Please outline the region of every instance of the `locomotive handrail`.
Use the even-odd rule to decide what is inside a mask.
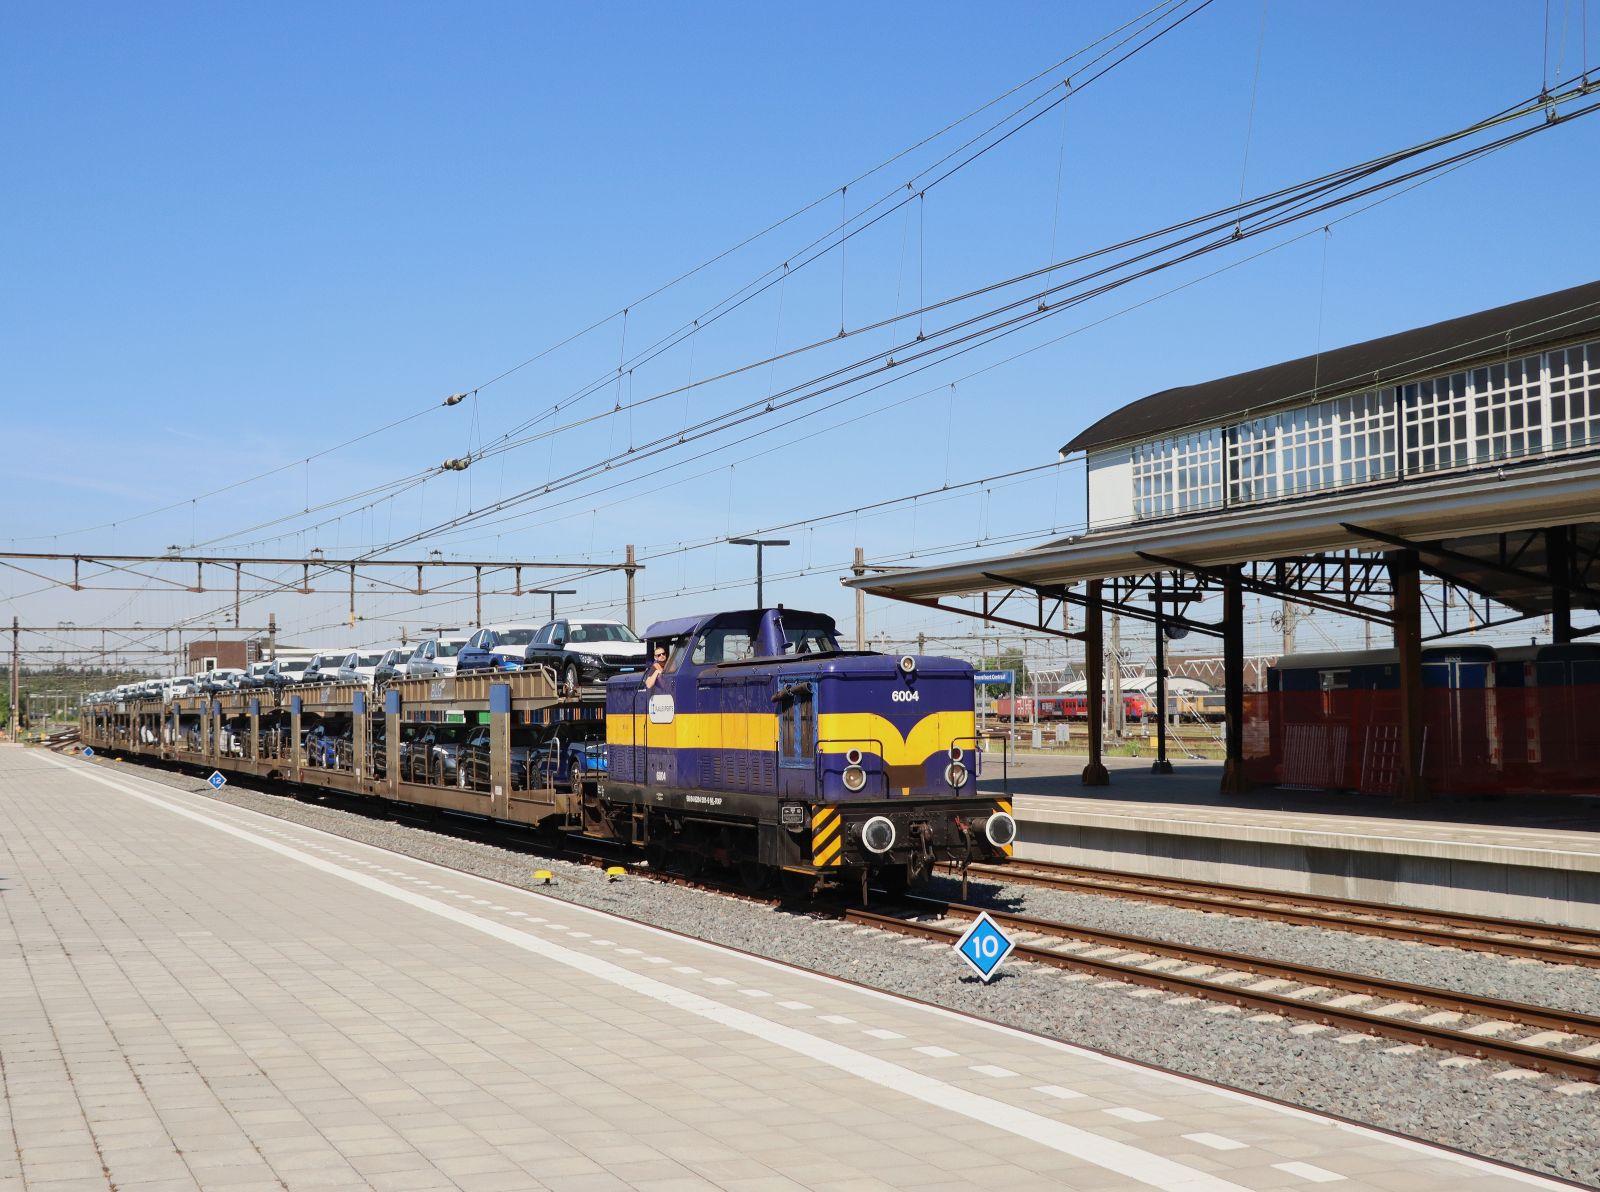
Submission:
[[[975,734],[971,736],[960,736],[951,738],[951,746],[957,745],[968,740],[973,743],[973,753],[980,757],[985,756],[985,752],[981,747],[982,738]],[[1005,794],[1009,798],[1011,794],[1009,784],[1009,749],[1003,749],[1001,753],[1002,767],[1002,784]],[[976,793],[978,779],[982,774],[975,770],[973,788]]]
[[[826,744],[868,744],[876,746],[880,764],[879,776],[882,780],[884,798],[889,798],[890,788],[885,758],[886,749],[881,739],[868,737],[856,737],[852,738],[819,738],[816,743],[816,750],[814,768],[819,796],[821,795],[823,778],[822,761],[826,756],[821,747]]]

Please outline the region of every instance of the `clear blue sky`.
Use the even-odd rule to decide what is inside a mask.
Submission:
[[[0,324],[9,461],[0,475],[0,538],[26,550],[141,551],[206,542],[243,553],[364,550],[833,368],[847,350],[821,351],[564,432],[305,531],[333,513],[247,528],[438,465],[535,416],[804,246],[840,218],[840,197],[631,312],[593,332],[446,409],[444,395],[476,388],[965,114],[1140,12],[1135,4],[684,6],[17,3],[7,8],[0,44],[6,170]],[[1094,327],[1097,320],[1246,255],[1222,253],[744,445],[772,419],[603,478],[406,552],[574,560],[718,537],[1039,463],[1100,413],[1144,394],[1594,279],[1600,116],[1544,135],[1357,218]],[[898,214],[835,253],[562,415],[590,415],[836,332],[866,322],[1091,248],[1215,207],[1452,129],[1577,72],[1600,55],[1600,17],[1579,0],[1312,4],[1218,0],[1184,26]],[[857,543],[878,559],[1072,526],[1082,517],[1082,472],[1073,471],[791,533],[797,545],[770,557],[776,598],[853,618],[836,576]],[[38,581],[1,571],[2,611],[40,623],[118,617],[166,624],[220,607],[214,594],[31,594]],[[748,552],[725,547],[656,558],[641,581],[643,619],[751,601],[750,587],[720,587],[752,570]],[[360,641],[472,612],[364,595]],[[262,601],[290,630],[325,637],[344,600],[282,596]],[[951,136],[847,193],[845,213],[902,183],[958,138]],[[915,610],[874,607],[870,628],[901,636],[941,624]],[[156,517],[133,516],[282,465],[280,475]],[[576,604],[615,614],[621,580],[586,580]],[[300,466],[309,454],[422,410],[407,425]],[[1084,332],[963,381],[971,372],[1082,326]],[[539,614],[504,598],[490,617]],[[835,424],[930,389],[891,412]],[[859,341],[887,348],[888,329]]]

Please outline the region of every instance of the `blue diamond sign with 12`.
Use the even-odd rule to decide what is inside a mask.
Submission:
[[[226,782],[226,778],[218,771],[214,771],[207,780],[214,790],[220,790]]]

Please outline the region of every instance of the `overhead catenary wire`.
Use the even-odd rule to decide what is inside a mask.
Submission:
[[[881,351],[779,394],[792,397],[787,402],[765,403],[758,399],[671,434],[661,436],[626,454],[608,456],[558,479],[468,515],[471,519],[555,490],[585,476],[623,464],[631,458],[648,458],[672,446],[741,424],[769,411],[763,405],[782,408],[912,361],[922,360],[1017,325],[1046,317],[1118,287],[1238,241],[1317,214],[1456,163],[1483,155],[1537,133],[1549,125],[1536,125],[1401,175],[1309,206],[1301,197],[1270,203],[1266,216],[1222,238],[1182,252],[1176,257],[1106,281],[1081,294],[1047,306],[1042,301],[1058,291],[1145,262],[1159,250],[1144,253],[954,323],[928,336],[930,342],[963,331],[953,339],[895,359]],[[1042,305],[973,331],[968,330],[983,321],[1013,312],[1036,300]],[[1220,230],[1214,226],[1184,237],[1167,247],[1183,247]],[[452,527],[451,521],[412,535],[397,547]],[[1570,120],[1594,111],[1595,104],[1566,116]],[[1393,156],[1398,161],[1414,156],[1414,150]],[[841,380],[852,368],[865,370]],[[1316,191],[1327,194],[1329,188],[1319,184]],[[1031,278],[1047,270],[1036,270],[1025,276]],[[1283,214],[1271,215],[1277,208],[1288,208]],[[1436,143],[1448,144],[1455,136]]]
[[[1349,218],[1349,216],[1346,216],[1346,218]],[[1318,229],[1313,229],[1316,230]]]
[[[823,426],[806,434],[731,461],[736,465],[753,460],[833,432],[868,418],[888,412],[925,397],[948,390],[952,393],[946,449],[946,484],[953,431],[953,392],[958,385],[1131,313],[1225,273],[1237,269],[1316,234],[1319,228],[1296,234],[1274,244],[1075,327],[1068,331],[970,371],[948,382],[898,398],[869,410]],[[765,427],[740,441],[746,444],[755,438],[776,433],[823,412],[850,403],[857,395],[850,395],[835,400],[822,407]],[[720,465],[635,493],[598,508],[609,508],[721,472],[727,465]],[[545,506],[543,511],[589,500],[597,495],[636,483],[640,478],[628,477]],[[663,470],[684,466],[725,450],[720,446],[705,450],[694,456],[668,465]],[[486,522],[484,526],[489,529],[526,518],[528,514],[516,514]],[[538,526],[551,524],[573,516],[586,515],[592,510],[584,509],[581,514],[568,514],[532,524]],[[1352,218],[1378,203],[1340,218]],[[435,540],[449,540],[449,535],[439,535]],[[752,529],[751,534],[767,532]]]
[[[1436,173],[1442,168],[1454,168],[1458,165],[1521,139],[1543,128],[1551,126],[1547,123],[1514,133],[1488,145],[1480,145],[1445,159],[1443,163],[1435,162],[1404,175],[1397,179],[1390,179],[1350,194],[1343,195],[1317,206],[1306,208],[1304,199],[1298,197],[1291,206],[1290,213],[1286,216],[1263,220],[1253,224],[1248,234],[1255,235],[1265,230],[1279,226],[1291,219],[1303,218],[1309,214],[1319,213],[1332,206],[1348,202],[1353,198],[1367,195],[1392,186],[1401,181],[1424,178],[1431,173]],[[1462,135],[1458,133],[1441,138],[1436,138],[1433,144],[1446,144]],[[1594,110],[1594,104],[1563,118],[1569,120]],[[1079,301],[1096,293],[1103,293],[1111,286],[1101,286],[1087,295],[1078,296],[1074,301]],[[402,543],[395,543],[369,553],[375,555]],[[1520,114],[1514,107],[1506,110],[1507,118]],[[484,511],[476,511],[468,516],[472,518],[482,517]],[[1178,259],[1189,259],[1198,254],[1191,252]],[[1572,94],[1587,93],[1587,83],[1584,88]],[[1209,251],[1222,245],[1214,244],[1203,250]],[[1135,276],[1143,276],[1155,270],[1145,270]],[[1065,303],[1051,308],[1051,313],[1065,305]],[[1124,284],[1129,279],[1125,278],[1115,284]],[[427,536],[425,532],[417,537]],[[990,334],[995,329],[989,328]],[[1161,267],[1169,267],[1170,263]]]
[[[759,296],[780,279],[776,265],[746,285],[705,310],[689,323],[683,324],[654,341],[629,362],[636,367],[650,361]],[[898,210],[907,199],[879,211],[883,204],[903,193],[899,184],[834,227],[784,257],[786,265],[800,259],[797,269],[818,261]],[[1054,91],[1054,84],[936,160],[905,184],[904,191],[915,191],[919,196],[972,164],[1053,107],[1034,114],[930,182],[919,184],[920,177],[949,163],[966,150],[1007,125]],[[1171,0],[1157,5],[1095,41],[1052,68],[1057,69],[1143,20],[1139,29],[1084,65],[1095,65],[1154,26],[1178,8],[1195,0]],[[607,378],[603,374],[539,415],[505,432],[507,436],[520,432],[594,392]],[[1118,65],[1215,1],[1200,0],[1197,9],[1163,29],[1112,65]],[[810,204],[815,208],[860,181],[858,177]],[[1109,66],[1092,77],[1097,79],[1110,71]],[[1033,82],[1050,71],[1034,76]]]
[[[1246,221],[1255,220],[1250,232],[1257,233],[1352,200],[1462,160],[1462,156],[1446,158],[1423,169],[1309,208],[1305,204],[1386,168],[1590,92],[1587,82],[1514,104],[1464,128],[1247,201],[1207,212],[1177,223],[940,300],[904,314],[860,326],[847,334],[852,337],[977,298],[1043,276],[1047,278],[1057,270],[1168,236],[1168,241],[1157,248],[1036,292],[933,333],[923,334],[847,364],[819,378],[825,380],[888,358],[927,339],[935,339],[1005,310],[1043,302],[1053,293],[1226,230],[1241,238]],[[838,342],[837,336],[801,345],[695,380],[692,387],[711,385]],[[475,458],[480,459],[592,423],[616,413],[612,410],[588,416],[515,440],[491,441]],[[1542,129],[1543,124],[1466,151],[1465,157],[1491,152]],[[651,404],[684,392],[687,387],[673,387],[634,401],[629,406]],[[296,519],[298,513],[251,527],[247,532]],[[1276,223],[1259,221],[1275,212],[1282,213]],[[1569,121],[1594,109],[1587,108],[1562,118]],[[327,502],[322,508],[338,507],[343,501]],[[213,539],[200,545],[210,545],[227,539]],[[357,500],[366,492],[341,500]],[[1178,232],[1190,234],[1173,240]]]
[[[457,405],[469,392],[475,401],[479,392],[503,380],[620,317],[626,319],[629,310],[655,298],[762,239],[826,202],[839,188],[833,188],[769,224],[570,335],[471,387],[401,418],[356,435],[333,446],[191,497],[109,521],[56,533],[8,538],[11,543],[73,536],[123,526],[235,490],[309,463],[401,426],[445,406]],[[858,185],[1048,76],[1054,74],[1094,48],[1127,29],[1181,6],[1191,0],[1160,0],[1156,4],[908,146],[847,181],[844,186]],[[306,507],[302,513],[333,507],[333,502],[310,508],[308,470]],[[401,479],[401,485],[437,472],[436,468]],[[192,534],[191,549],[223,540],[215,538],[202,543]]]
[[[637,355],[621,362],[631,369],[639,367],[743,305],[775,284],[788,278],[790,273],[823,258],[836,247],[842,251],[847,240],[866,231],[911,199],[905,198],[852,229],[848,226],[899,193],[898,186],[855,216],[845,218],[839,227],[816,238],[803,248],[799,265],[786,260],[780,273],[776,268],[769,270],[753,283],[712,307],[690,322],[661,338]],[[623,409],[621,405],[518,440],[514,436],[601,389],[612,382],[615,374],[608,370],[540,414],[508,430],[466,462],[486,458],[504,450],[575,429],[613,416]],[[930,181],[922,184],[915,197],[924,204],[927,190],[949,179],[1057,106],[1058,100],[1029,116]],[[692,384],[699,386],[713,384],[752,368],[758,368],[801,352],[827,346],[839,340],[882,328],[897,320],[881,321],[849,331],[842,326],[839,335],[766,359],[752,362],[735,371],[715,374]],[[1154,7],[1078,52],[1083,53],[1152,14],[1158,14],[1133,33],[1085,65],[1094,66],[1157,24],[1172,11],[1193,0],[1174,0]],[[1215,0],[1201,0],[1197,6],[1079,84],[1079,90],[1102,77],[1210,5]],[[931,165],[928,171],[946,165],[961,153],[1005,125],[1039,101],[1041,97],[1035,97]],[[321,504],[316,510],[305,510],[247,528],[239,533],[250,533],[267,526],[292,521],[308,512],[337,507],[370,494],[370,490]],[[231,540],[239,535],[230,533],[192,544],[193,549]],[[405,477],[394,483],[401,484],[437,473],[441,469],[430,469],[425,472]],[[675,389],[648,399],[653,401],[682,391]],[[843,296],[843,271],[841,265],[841,305]],[[1055,88],[1053,84],[1043,95],[1048,96]],[[920,317],[926,311],[910,312]],[[918,184],[914,178],[908,189]]]

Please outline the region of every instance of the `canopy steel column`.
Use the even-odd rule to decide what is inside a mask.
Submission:
[[[1087,722],[1089,737],[1089,760],[1082,773],[1082,783],[1087,786],[1109,786],[1109,774],[1103,762],[1104,700],[1104,649],[1102,583],[1099,579],[1087,583],[1085,630],[1087,678]]]
[[[1165,606],[1163,601],[1162,578],[1159,572],[1154,577],[1155,638],[1157,754],[1150,771],[1155,774],[1172,774],[1173,768],[1167,755],[1168,715],[1168,677],[1166,664],[1165,629]]]
[[[1567,526],[1549,527],[1544,532],[1546,559],[1551,588],[1551,614],[1552,642],[1567,643],[1573,641],[1571,615],[1572,600],[1571,583],[1571,539]]]
[[[1224,611],[1223,626],[1225,709],[1226,718],[1224,771],[1221,782],[1221,792],[1225,794],[1243,793],[1248,787],[1243,771],[1244,670],[1244,622],[1242,565],[1232,564],[1219,569],[1222,574]]]
[[[1423,774],[1425,732],[1422,669],[1420,566],[1418,553],[1412,549],[1386,552],[1395,607],[1394,640],[1398,655],[1400,707],[1400,748],[1397,769],[1396,794],[1401,801],[1419,800],[1427,797]]]

